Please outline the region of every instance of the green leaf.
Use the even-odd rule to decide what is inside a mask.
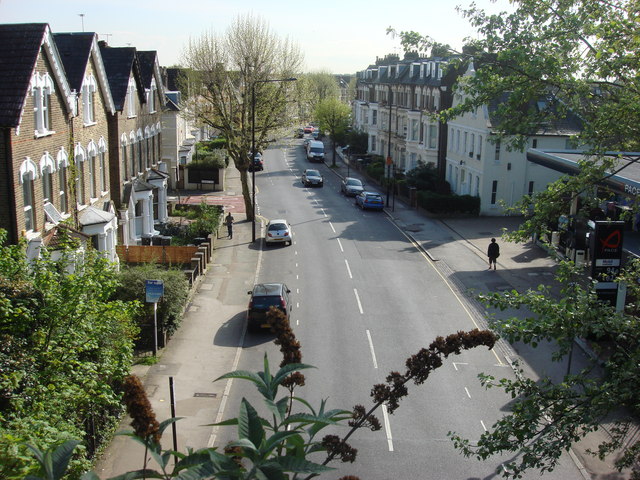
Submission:
[[[254,446],[259,446],[265,437],[265,432],[260,418],[257,412],[247,400],[244,397],[241,402],[238,420],[238,433],[240,439],[248,439]]]

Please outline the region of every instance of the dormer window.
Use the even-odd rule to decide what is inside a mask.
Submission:
[[[134,79],[130,77],[129,82],[127,89],[127,117],[131,118],[136,116],[136,104],[135,99],[137,90],[136,88]]]
[[[55,92],[54,83],[48,73],[41,74],[36,71],[32,77],[30,86],[34,104],[34,116],[35,136],[38,137],[56,133],[51,130],[51,104],[50,106],[51,95]]]
[[[83,81],[81,95],[82,99],[83,117],[84,125],[89,126],[95,124],[95,93],[97,89],[97,86],[95,78],[91,73]]]

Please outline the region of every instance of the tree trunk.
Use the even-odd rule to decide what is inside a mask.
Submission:
[[[250,189],[248,175],[249,172],[245,169],[240,171],[240,175],[242,187],[242,192],[244,200],[246,213],[246,218],[248,221],[252,221],[254,217],[254,213],[252,199],[252,189]]]
[[[336,143],[333,135],[331,138],[332,152],[332,167],[335,167],[336,165]]]

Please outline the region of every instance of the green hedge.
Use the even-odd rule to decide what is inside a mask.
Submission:
[[[480,210],[480,198],[469,195],[445,195],[427,191],[417,191],[417,198],[418,206],[432,213],[439,214],[459,213],[464,214],[478,215]]]

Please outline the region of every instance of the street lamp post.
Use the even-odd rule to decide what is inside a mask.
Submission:
[[[292,78],[276,79],[254,80],[251,85],[251,109],[252,113],[251,134],[251,158],[250,160],[252,168],[252,210],[253,208],[252,217],[252,242],[255,242],[256,238],[256,198],[255,175],[255,165],[253,165],[256,156],[255,133],[255,109],[256,105],[255,86],[258,83],[285,82],[296,81],[298,78],[290,77]]]

